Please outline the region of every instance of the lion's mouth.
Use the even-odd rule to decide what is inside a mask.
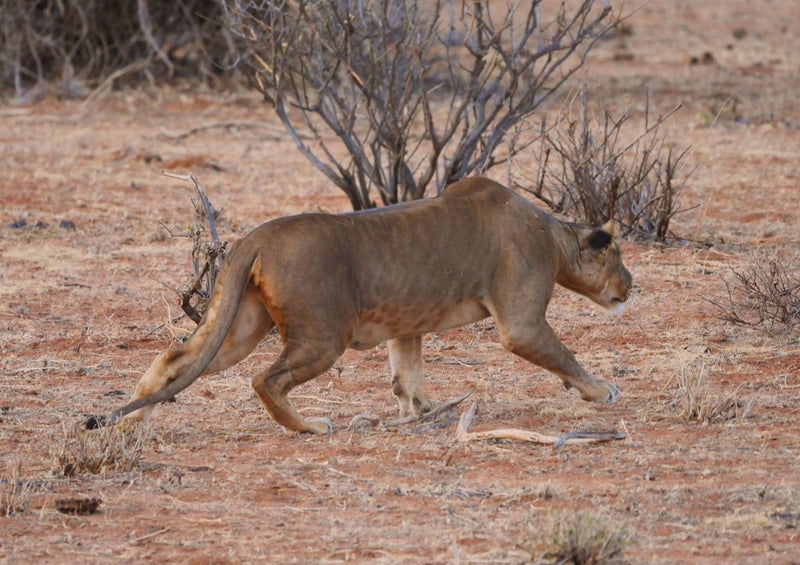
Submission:
[[[618,297],[613,297],[610,305],[606,307],[607,311],[614,314],[619,315],[624,311],[625,305],[625,301]]]

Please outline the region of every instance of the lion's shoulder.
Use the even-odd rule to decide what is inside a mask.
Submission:
[[[550,229],[550,224],[557,221],[524,197],[496,182],[484,177],[472,177],[457,182],[445,188],[441,194],[444,201],[454,203],[463,200],[469,202],[468,206],[478,209],[483,216],[492,215],[492,210],[501,217],[506,229],[515,222],[522,228],[534,226],[538,229]]]
[[[461,197],[470,196],[492,198],[490,197],[501,198],[506,198],[513,193],[498,183],[485,177],[471,177],[456,182],[446,187],[441,194],[446,197]]]

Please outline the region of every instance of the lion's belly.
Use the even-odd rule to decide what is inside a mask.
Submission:
[[[362,314],[354,337],[349,346],[354,349],[363,350],[372,348],[389,339],[420,334],[457,327],[483,319],[490,314],[485,307],[476,301],[465,301],[457,304],[443,305],[423,310],[412,308],[393,307],[382,306]]]

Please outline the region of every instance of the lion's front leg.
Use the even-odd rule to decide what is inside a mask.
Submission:
[[[398,399],[401,417],[418,415],[431,410],[433,406],[424,389],[424,374],[422,354],[422,341],[420,335],[409,337],[391,339],[387,343],[392,374],[392,389]]]
[[[583,369],[574,356],[560,341],[547,322],[543,320],[532,327],[519,327],[509,328],[498,322],[502,344],[506,349],[559,376],[567,386],[576,388],[584,400],[598,402],[612,402],[618,397],[619,391],[613,383],[594,376]]]

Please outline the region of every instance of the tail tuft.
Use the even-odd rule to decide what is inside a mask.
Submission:
[[[104,427],[108,424],[108,420],[106,416],[90,416],[85,423],[85,428],[88,430],[100,429],[98,428]]]

